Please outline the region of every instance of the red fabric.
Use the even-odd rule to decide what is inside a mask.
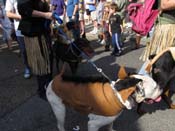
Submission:
[[[159,10],[157,9],[153,9],[153,6],[155,2],[155,0],[145,0],[144,4],[140,3],[133,3],[129,4],[129,6],[127,8],[130,20],[133,22],[132,29],[132,30],[141,35],[144,36],[148,34],[154,24],[155,21],[159,13]]]

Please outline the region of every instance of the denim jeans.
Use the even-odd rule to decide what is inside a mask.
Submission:
[[[26,66],[24,67],[29,69],[29,65],[28,64],[26,50],[24,41],[24,37],[20,36],[17,36],[17,42],[18,42],[21,53],[24,65]]]
[[[115,33],[113,34],[112,35],[112,44],[114,49],[113,52],[116,53],[119,51],[121,51],[121,47],[120,46],[122,42],[121,41],[121,33]]]
[[[148,63],[149,63],[148,59],[146,62],[144,62],[142,66],[138,72],[138,74],[149,76],[149,75],[146,71],[145,69]]]

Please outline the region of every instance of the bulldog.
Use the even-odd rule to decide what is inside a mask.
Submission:
[[[87,114],[89,118],[88,125],[88,131],[98,131],[101,127],[106,125],[110,125],[110,131],[112,131],[112,124],[115,119],[121,114],[123,109],[131,109],[138,103],[142,102],[146,99],[157,99],[161,93],[159,87],[156,83],[151,77],[140,75],[133,75],[125,77],[116,81],[110,82],[106,79],[99,77],[94,78],[92,77],[66,77],[60,74],[54,78],[49,84],[46,92],[47,98],[52,108],[57,120],[57,126],[60,131],[65,131],[64,124],[65,123],[66,107],[70,107],[81,113]]]
[[[144,65],[142,67],[139,74],[143,74],[149,76],[153,78],[159,86],[162,91],[162,97],[171,109],[175,109],[175,72],[175,47],[170,47],[155,55],[151,55],[148,61],[146,61]],[[138,109],[137,109],[139,114],[141,113],[142,115],[141,104],[139,104]],[[151,103],[151,104],[157,101],[147,100],[148,104]]]

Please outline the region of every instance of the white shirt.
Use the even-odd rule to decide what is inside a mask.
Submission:
[[[6,15],[5,11],[4,6],[1,6],[0,12],[0,16],[4,16],[4,18],[0,18],[0,24],[3,26],[1,28],[4,30],[8,29],[12,29],[12,24],[8,17]]]
[[[84,0],[85,5],[85,9],[89,9],[89,5],[85,3],[91,2],[88,0]]]
[[[6,0],[6,4],[5,8],[6,12],[12,12],[18,14],[19,14],[17,7],[17,0]],[[16,36],[24,36],[22,35],[20,30],[18,30],[19,22],[19,20],[14,19],[14,25],[16,33]]]

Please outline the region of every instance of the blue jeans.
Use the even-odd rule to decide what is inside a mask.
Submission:
[[[146,71],[145,69],[147,65],[149,62],[150,61],[145,61],[142,66],[138,72],[138,74],[143,75],[149,76],[149,75]]]
[[[24,67],[29,69],[29,65],[28,64],[26,50],[24,41],[24,37],[20,36],[17,36],[17,42],[18,42],[21,53],[24,65],[26,66]]]
[[[119,45],[122,45],[121,38],[121,33],[116,33],[112,34],[112,41],[113,49],[114,47],[113,53],[118,53],[116,52],[121,51],[121,46]]]

